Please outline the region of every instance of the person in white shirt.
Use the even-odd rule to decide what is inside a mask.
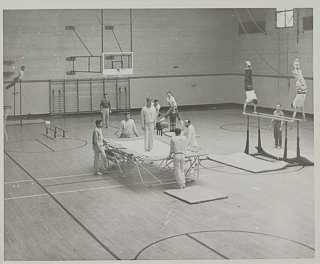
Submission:
[[[306,82],[302,74],[302,71],[300,67],[299,60],[300,59],[295,59],[294,62],[293,67],[294,65],[294,69],[292,72],[296,82],[296,91],[297,93],[295,98],[292,104],[291,105],[294,110],[293,117],[294,119],[296,116],[297,110],[300,106],[304,122],[306,119],[304,109],[304,103],[306,98],[307,88]]]
[[[6,90],[12,87],[17,83],[22,80],[22,78],[24,74],[25,66],[22,66],[18,76],[14,78],[13,82],[9,84],[9,85],[5,87]]]
[[[174,174],[178,184],[181,189],[185,188],[186,179],[185,181],[184,164],[187,144],[187,140],[185,136],[181,135],[181,129],[176,127],[175,132],[175,136],[172,137],[170,143],[170,151],[168,159],[169,159],[173,158]]]
[[[159,103],[159,100],[158,99],[154,99],[154,103],[153,106],[155,107],[157,114],[157,118],[161,116],[161,115],[160,111],[161,107]]]
[[[176,113],[179,121],[180,121],[182,126],[184,126],[184,124],[180,115],[178,111],[178,107],[177,103],[175,99],[172,95],[170,91],[167,92],[168,98],[167,96],[167,101],[169,105],[169,108],[167,112],[164,117],[160,119],[160,122],[164,121],[167,117],[174,113]]]
[[[198,145],[196,138],[195,128],[194,127],[191,123],[191,120],[187,119],[184,121],[185,131],[184,129],[183,134],[186,138],[187,140],[187,146],[190,147],[197,147]],[[194,163],[195,159],[190,159],[190,165],[191,169],[190,170],[190,174],[194,174]]]
[[[157,116],[155,107],[153,106],[151,100],[153,100],[149,97],[147,97],[146,100],[147,104],[141,109],[141,124],[142,128],[144,131],[144,147],[145,151],[151,151],[153,147],[153,136],[154,130],[156,123],[156,116]]]
[[[103,172],[104,174],[108,174],[111,172],[106,171],[108,167],[107,164],[107,157],[104,149],[104,145],[105,140],[103,136],[102,130],[103,124],[102,120],[96,120],[95,125],[96,123],[96,127],[94,131],[93,130],[92,145],[94,153],[94,171],[95,175],[101,175]],[[102,173],[99,170],[99,164],[101,165],[101,169]]]
[[[139,136],[134,120],[133,121],[130,117],[130,112],[126,112],[125,115],[125,119],[121,121],[120,126],[120,138],[129,138],[134,135],[136,135],[138,138]]]

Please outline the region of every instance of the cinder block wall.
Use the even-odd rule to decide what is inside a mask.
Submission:
[[[42,80],[96,78],[104,77],[100,74],[79,73],[74,76],[67,76],[66,71],[72,70],[72,63],[66,61],[66,57],[84,55],[101,55],[103,46],[104,52],[134,51],[134,72],[131,82],[131,108],[138,108],[143,105],[145,96],[150,95],[164,101],[168,89],[174,93],[180,105],[194,105],[216,103],[237,103],[242,104],[245,98],[243,83],[244,61],[251,60],[254,68],[253,72],[264,77],[254,77],[254,85],[259,98],[259,105],[273,108],[276,101],[281,101],[286,110],[295,96],[293,79],[288,88],[286,79],[277,78],[277,73],[264,62],[261,56],[280,73],[291,76],[292,62],[297,56],[300,60],[304,76],[312,78],[312,31],[301,32],[303,16],[312,15],[312,9],[299,9],[300,32],[298,36],[296,27],[279,33],[274,27],[274,9],[250,9],[253,19],[265,18],[268,34],[250,34],[250,39],[245,35],[238,35],[239,22],[234,9],[133,9],[131,13],[132,17],[132,33],[130,29],[130,10],[103,10],[103,24],[114,26],[114,32],[104,29],[102,41],[101,10],[51,10],[4,10],[4,61],[15,61],[15,64],[4,65],[4,71],[17,73],[21,65],[26,65],[24,80]],[[29,112],[49,113],[48,85],[39,83],[33,87],[29,85],[28,91],[24,93],[23,104],[29,106]],[[313,113],[312,98],[313,82],[308,80],[307,113]],[[87,58],[76,62],[76,70],[85,70],[87,66]],[[237,9],[243,22],[250,21],[246,11]],[[76,32],[87,47],[85,47],[74,32],[65,30],[65,26],[76,26]],[[91,70],[99,69],[98,61],[92,61]],[[8,76],[3,79],[8,82],[14,76]],[[255,44],[256,50],[252,47],[251,41]]]

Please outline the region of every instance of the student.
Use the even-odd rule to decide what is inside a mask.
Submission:
[[[95,125],[96,123],[96,127],[93,132],[92,145],[94,153],[94,174],[97,175],[105,174],[109,174],[111,173],[105,170],[108,168],[107,163],[107,157],[103,145],[105,140],[104,139],[102,132],[103,123],[102,120],[96,120]],[[102,174],[99,170],[99,164],[101,167]]]
[[[138,138],[139,136],[134,120],[133,121],[130,117],[130,112],[126,112],[125,115],[125,119],[121,121],[120,126],[120,138],[129,138],[134,135],[136,135]]]
[[[252,72],[252,67],[250,61],[246,61],[245,76],[245,82],[246,98],[243,109],[243,114],[247,113],[246,112],[246,107],[248,103],[252,102],[254,106],[254,112],[252,113],[257,113],[256,111],[258,102],[257,97],[253,89]]]
[[[6,90],[12,87],[17,83],[22,80],[22,78],[24,74],[25,66],[22,66],[18,76],[14,78],[13,82],[9,84],[9,85],[5,87]]]
[[[175,132],[175,136],[172,137],[170,143],[170,151],[168,159],[169,159],[173,158],[174,174],[178,184],[181,189],[185,189],[185,182],[186,184],[184,169],[184,164],[186,152],[187,141],[186,137],[181,135],[181,129],[176,127]]]
[[[176,113],[179,121],[180,121],[182,126],[184,126],[184,122],[183,122],[181,117],[178,111],[178,107],[177,103],[175,99],[172,95],[170,91],[168,91],[167,94],[168,95],[166,101],[167,99],[168,105],[169,103],[169,108],[167,112],[164,117],[160,119],[160,122],[164,121],[165,119],[173,113]]]
[[[282,131],[283,121],[274,119],[272,119],[269,128],[272,129],[272,125],[273,125],[274,133],[275,144],[274,147],[277,148],[282,148]],[[284,116],[284,114],[282,110],[281,109],[281,104],[278,103],[276,106],[276,109],[273,114],[274,116],[279,117]]]
[[[152,98],[148,97],[146,99],[147,104],[141,109],[141,125],[144,132],[144,150],[148,152],[152,150],[153,146],[153,137],[154,129],[156,125],[156,110],[154,106],[153,106],[151,102]]]
[[[184,122],[185,130],[183,131],[183,135],[186,137],[187,141],[187,146],[190,147],[197,147],[198,145],[196,138],[195,128],[194,127],[191,123],[191,120],[187,119]],[[190,165],[191,169],[190,170],[190,174],[194,174],[194,164],[195,158],[191,158],[190,161]]]
[[[297,109],[298,108],[300,107],[302,111],[303,120],[306,121],[304,109],[304,104],[306,97],[307,90],[307,86],[304,78],[302,74],[302,70],[300,68],[299,60],[297,59],[296,58],[293,65],[294,69],[292,72],[294,76],[296,83],[296,91],[297,93],[295,98],[292,104],[291,105],[294,110],[293,117],[294,118],[296,117]]]
[[[110,115],[112,111],[111,108],[111,104],[107,94],[104,94],[104,98],[101,100],[100,104],[100,108],[102,116],[103,126],[106,126],[104,127],[109,128],[109,115]]]
[[[159,100],[158,99],[154,99],[154,103],[153,106],[155,107],[157,114],[157,118],[161,116],[161,115],[160,111],[161,107],[159,103]]]

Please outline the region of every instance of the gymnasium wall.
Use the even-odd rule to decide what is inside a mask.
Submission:
[[[313,114],[313,30],[307,30],[303,31],[303,17],[313,16],[312,9],[296,9],[294,16],[294,27],[282,30],[275,28],[275,9],[237,9],[239,18],[235,15],[233,18],[233,32],[238,32],[239,22],[240,17],[242,23],[265,20],[267,34],[262,33],[244,34],[233,34],[232,46],[233,54],[233,67],[232,72],[239,75],[232,76],[233,88],[233,102],[243,104],[245,97],[243,81],[243,76],[238,76],[244,74],[244,60],[250,60],[253,68],[253,85],[259,101],[260,106],[274,108],[277,102],[281,103],[284,110],[292,110],[290,106],[296,94],[295,89],[295,83],[292,73],[294,59],[298,58],[300,61],[300,65],[308,87],[308,91],[305,106],[305,112]]]
[[[77,75],[66,75],[66,71],[72,70],[72,62],[66,61],[66,57],[85,55],[101,55],[103,46],[104,52],[134,51],[134,72],[130,81],[131,91],[131,108],[140,108],[145,102],[145,96],[157,97],[164,106],[166,93],[169,89],[175,95],[179,105],[191,105],[225,103],[243,103],[245,96],[243,84],[244,60],[251,60],[253,65],[254,83],[260,106],[273,107],[276,101],[280,101],[287,109],[295,96],[293,79],[291,79],[289,88],[287,79],[278,77],[278,73],[271,69],[263,60],[261,56],[281,74],[291,76],[292,62],[294,58],[299,57],[302,69],[305,77],[312,77],[312,31],[298,32],[296,28],[281,31],[274,29],[274,9],[250,9],[251,15],[255,21],[265,17],[268,34],[249,34],[250,39],[245,35],[238,35],[239,22],[234,9],[133,9],[131,13],[132,31],[130,29],[130,10],[103,10],[103,25],[114,25],[114,31],[101,30],[102,10],[54,10],[5,10],[3,14],[4,54],[4,81],[8,81],[18,74],[21,64],[26,66],[24,80],[28,81],[97,78],[104,77],[98,73],[77,73]],[[35,84],[25,84],[28,91],[24,91],[23,104],[29,108],[26,113],[49,113],[48,83],[40,82]],[[307,106],[306,112],[313,113],[312,80],[307,80],[308,85]],[[76,70],[87,70],[88,58],[75,61]],[[237,9],[241,20],[245,22],[252,21],[246,9]],[[300,28],[303,16],[312,15],[312,9],[299,9]],[[100,70],[99,61],[92,60],[90,66],[92,70]],[[66,30],[64,26],[74,26],[78,36],[72,31]],[[254,42],[256,51],[252,46]],[[11,96],[7,93],[5,97]]]

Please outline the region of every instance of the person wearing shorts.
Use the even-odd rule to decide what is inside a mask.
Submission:
[[[253,88],[252,73],[252,67],[250,61],[246,61],[245,76],[245,81],[246,99],[243,108],[243,114],[247,113],[246,112],[246,107],[248,103],[252,102],[254,106],[254,112],[252,113],[258,113],[256,112],[258,100]]]

